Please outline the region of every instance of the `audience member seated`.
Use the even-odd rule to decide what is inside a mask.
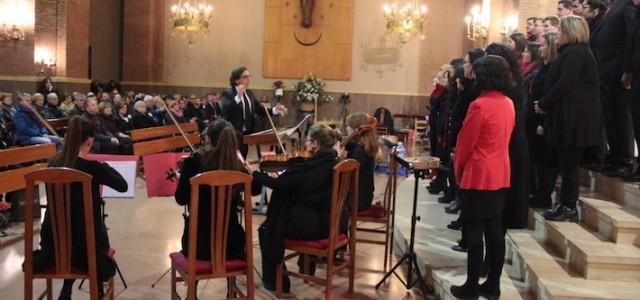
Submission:
[[[0,96],[0,109],[1,117],[4,122],[13,122],[13,118],[16,112],[16,108],[14,105],[13,99],[11,95],[12,94],[4,94]]]
[[[40,115],[43,116],[43,111],[45,104],[45,102],[44,95],[43,95],[39,93],[36,93],[32,95],[32,104],[33,106]]]
[[[119,133],[120,132],[127,134],[133,129],[132,122],[132,118],[129,112],[129,106],[125,103],[119,102],[115,102],[115,109],[116,113],[115,120]]]
[[[147,106],[144,101],[137,101],[134,105],[134,111],[132,115],[132,121],[133,129],[141,129],[148,128],[156,126],[153,118],[150,113],[147,112]]]
[[[117,119],[113,112],[113,108],[111,104],[107,102],[103,102],[98,105],[99,114],[98,114],[102,121],[104,128],[109,135],[117,138],[119,142],[117,154],[127,155],[132,154],[132,141],[130,136],[119,130]]]
[[[120,143],[118,137],[108,131],[102,119],[99,115],[99,105],[96,99],[92,99],[86,101],[86,111],[84,117],[91,121],[93,123],[95,130],[94,141],[92,150],[96,153],[105,154],[117,154]]]
[[[65,94],[64,94],[62,103],[61,103],[59,108],[65,116],[68,116],[69,112],[73,109],[73,100],[71,95]]]
[[[92,93],[96,94],[100,92],[103,92],[104,90],[103,84],[98,80],[93,80],[90,85],[90,89]]]
[[[72,95],[72,99],[74,104],[72,109],[70,110],[68,114],[68,118],[71,118],[75,116],[80,116],[84,115],[85,111],[85,106],[86,96],[83,94],[78,92],[74,92]]]
[[[284,253],[284,239],[305,240],[319,240],[326,239],[329,235],[333,169],[338,162],[337,153],[333,148],[336,142],[337,134],[329,126],[317,124],[311,127],[306,142],[306,149],[313,154],[313,158],[303,159],[294,159],[289,169],[278,177],[274,178],[265,173],[254,171],[252,172],[255,183],[265,186],[273,190],[269,209],[270,213],[265,222],[260,226],[259,236],[262,259],[262,266],[264,287],[268,290],[274,291],[276,287],[276,268],[278,263],[282,262]],[[286,275],[283,279],[283,291],[288,293],[290,289],[290,282]],[[301,266],[302,260],[297,263]]]
[[[217,119],[221,117],[222,112],[220,104],[221,94],[220,92],[214,92],[216,93],[211,93],[207,94],[205,106],[205,113],[208,119],[212,121]]]
[[[98,102],[106,102],[111,103],[112,101],[111,97],[110,97],[109,93],[105,92],[103,92],[102,94],[101,92],[99,99],[101,100]]]
[[[116,267],[114,260],[106,254],[110,247],[107,229],[101,217],[100,211],[102,199],[100,194],[101,186],[107,186],[119,192],[127,191],[127,183],[122,176],[108,164],[86,159],[91,149],[95,130],[92,123],[85,118],[75,117],[68,122],[67,141],[61,153],[53,159],[49,166],[71,168],[84,172],[92,176],[92,194],[96,255],[96,261],[99,295],[104,294],[102,283],[114,276]],[[73,240],[71,247],[71,266],[87,272],[86,242],[82,188],[78,185],[71,185],[71,222],[70,227]],[[54,243],[54,233],[52,232],[50,214],[46,210],[40,233],[40,249],[34,251],[33,262],[34,271],[41,271],[53,266],[55,262]],[[71,298],[74,280],[65,280],[58,299],[66,300]]]
[[[47,119],[58,119],[65,118],[64,114],[60,109],[58,105],[59,101],[58,99],[58,95],[54,93],[51,93],[47,95],[47,103],[43,109],[42,112],[44,118]]]
[[[196,154],[186,159],[181,170],[181,174],[175,194],[176,201],[180,206],[190,205],[191,193],[191,178],[201,173],[218,170],[238,171],[247,172],[237,155],[238,143],[235,131],[231,124],[224,120],[219,120],[208,126],[206,133],[212,143],[212,148]],[[196,255],[197,259],[207,261],[212,260],[211,253],[211,219],[212,207],[211,190],[208,185],[199,190],[199,199],[198,231]],[[227,245],[227,260],[240,259],[245,259],[246,251],[245,232],[238,218],[237,207],[242,201],[240,188],[233,191],[233,204],[229,212],[228,238]],[[189,216],[184,221],[184,229],[182,237],[182,254],[186,257],[188,256],[189,234]],[[249,251],[253,248],[251,244]]]
[[[379,150],[377,134],[374,128],[358,134],[343,147],[346,152],[346,158],[355,160],[360,163],[359,176],[359,188],[358,211],[363,211],[369,209],[372,204],[374,193],[374,178],[375,160]],[[365,113],[353,113],[347,117],[346,122],[348,135],[352,135],[357,130],[363,126],[367,126],[371,117]]]
[[[206,125],[206,119],[202,105],[201,99],[193,94],[189,98],[189,103],[188,101],[187,106],[184,111],[184,117],[187,121],[192,122],[196,122],[198,125],[200,131],[202,131]]]
[[[169,104],[168,105],[169,111],[165,112],[163,118],[163,124],[166,125],[170,125],[174,124],[173,120],[169,114],[171,113],[178,123],[181,124],[186,122],[183,112],[179,107],[179,101],[173,100],[169,100]]]
[[[58,151],[62,150],[63,139],[54,135],[50,135],[46,128],[42,124],[38,117],[35,115],[34,110],[31,105],[31,97],[26,94],[19,97],[19,100],[16,112],[13,120],[15,127],[16,142],[21,145],[43,144],[47,144],[51,143],[55,144]]]
[[[155,96],[154,98],[153,96],[154,107],[151,111],[151,116],[152,114],[155,123],[159,125],[163,124],[165,115],[165,103],[161,96]]]

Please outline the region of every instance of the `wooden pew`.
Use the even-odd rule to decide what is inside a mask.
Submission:
[[[55,144],[41,144],[22,147],[15,147],[3,150],[0,150],[0,194],[5,194],[18,191],[25,189],[26,182],[24,176],[29,173],[46,167],[49,159],[56,155]],[[5,246],[25,240],[23,233],[18,232],[18,234],[6,236],[0,242],[0,248]],[[39,217],[34,223],[34,233],[38,233],[40,230]],[[14,223],[16,227],[22,227],[21,223]],[[13,203],[15,210],[18,204]],[[9,230],[13,227],[8,227]]]
[[[133,130],[130,132],[133,143],[133,151],[135,156],[141,156],[170,151],[181,148],[188,147],[188,145],[184,138],[180,134],[180,132],[174,124],[165,126],[142,129]],[[194,145],[200,144],[200,136],[197,125],[196,123],[186,123],[180,125],[190,142]]]
[[[41,144],[22,147],[15,147],[4,150],[0,150],[0,168],[4,169],[11,166],[16,166],[0,171],[0,194],[4,194],[10,192],[17,191],[25,188],[25,182],[24,175],[32,171],[46,167],[48,162],[44,161],[52,158],[56,153],[56,149],[54,144]],[[27,166],[23,166],[31,163],[35,163]]]

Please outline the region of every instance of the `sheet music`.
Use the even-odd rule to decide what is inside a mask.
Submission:
[[[310,114],[304,117],[296,126],[288,128],[278,130],[278,134],[282,137],[292,137],[297,130],[309,122],[310,119],[313,118],[313,114]],[[272,129],[268,129],[262,131],[251,134],[250,136],[256,136],[271,133],[274,131]]]
[[[136,186],[135,182],[136,178],[137,166],[137,161],[107,161],[105,162],[121,174],[124,178],[127,183],[128,187],[127,191],[123,193],[120,193],[106,186],[103,186],[102,196],[106,198],[134,198],[135,194]]]

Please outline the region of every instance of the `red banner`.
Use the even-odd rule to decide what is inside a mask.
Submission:
[[[152,197],[173,196],[178,184],[178,174],[179,170],[178,166],[178,162],[185,157],[189,155],[189,153],[160,153],[148,155],[143,157],[143,165],[148,197]]]

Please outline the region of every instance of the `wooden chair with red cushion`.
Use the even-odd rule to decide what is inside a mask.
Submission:
[[[334,275],[344,269],[349,269],[349,293],[353,293],[354,286],[356,247],[356,229],[354,220],[357,216],[357,210],[352,210],[349,220],[349,236],[340,233],[341,215],[350,194],[353,208],[358,206],[358,197],[359,163],[352,159],[347,159],[336,165],[333,170],[333,177],[329,235],[327,239],[314,241],[298,240],[285,240],[285,249],[295,252],[284,257],[283,262],[277,266],[276,281],[276,296],[281,298],[283,287],[282,275],[287,275],[318,283],[325,286],[325,299],[331,299],[332,281]],[[309,274],[308,263],[311,255],[320,258],[322,262],[327,264],[326,277],[320,278],[304,274],[295,273],[284,269],[284,262],[303,254],[305,263],[304,268],[305,273]],[[348,246],[346,259],[341,263],[334,266],[334,255],[336,251]]]
[[[42,271],[34,272],[33,267],[33,249],[34,233],[33,226],[25,226],[25,259],[24,270],[25,274],[24,293],[24,299],[33,299],[33,279],[46,279],[47,287],[41,298],[46,294],[48,299],[53,299],[52,284],[52,279],[88,279],[90,286],[90,300],[98,299],[98,286],[96,260],[96,250],[94,230],[94,220],[91,182],[92,176],[80,171],[63,168],[45,168],[25,175],[26,183],[26,199],[34,199],[34,189],[38,189],[38,184],[42,183],[46,184],[47,196],[47,212],[50,218],[55,248],[55,264],[50,268]],[[79,270],[71,265],[72,236],[71,203],[78,199],[71,199],[71,187],[73,183],[82,184],[84,220],[85,227],[88,271]],[[113,277],[107,282],[109,286],[102,299],[114,299]],[[25,201],[26,211],[33,211],[34,201]],[[25,216],[25,224],[33,224],[33,215],[28,213]]]
[[[176,290],[176,282],[187,282],[187,299],[196,300],[196,281],[223,278],[228,278],[228,297],[233,298],[241,297],[251,300],[254,296],[253,261],[252,251],[253,247],[251,213],[251,185],[252,177],[245,173],[234,171],[211,171],[196,176],[190,179],[191,187],[191,199],[189,207],[190,218],[189,223],[189,235],[188,258],[180,252],[170,253],[171,263],[171,299],[181,299]],[[230,211],[234,203],[232,198],[234,187],[240,185],[244,188],[244,214],[245,238],[247,247],[245,260],[226,260],[228,238]],[[211,197],[212,205],[210,234],[211,248],[211,261],[201,261],[196,259],[197,239],[198,235],[199,193],[201,186],[209,186],[211,190]],[[246,295],[241,292],[235,284],[236,276],[246,276],[247,288]]]
[[[359,211],[357,217],[357,224],[360,226],[356,227],[357,231],[384,235],[384,242],[379,239],[358,238],[356,242],[364,243],[385,245],[384,260],[384,270],[385,274],[391,262],[388,258],[392,256],[393,248],[390,243],[393,239],[394,217],[396,195],[397,175],[397,163],[394,158],[397,148],[393,148],[390,153],[388,178],[385,189],[383,203],[374,204],[368,209],[364,211]],[[361,226],[367,224],[375,224],[382,225],[382,228],[373,228],[370,226]]]

